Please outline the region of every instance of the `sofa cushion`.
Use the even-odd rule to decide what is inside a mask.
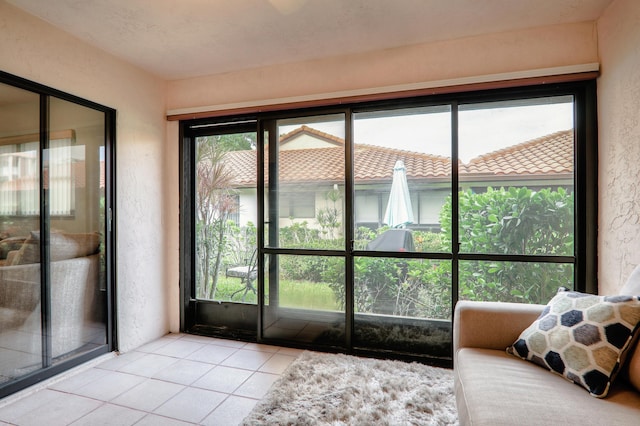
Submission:
[[[637,343],[630,352],[628,358],[626,372],[626,377],[637,390],[640,391],[640,349]],[[634,295],[640,295],[640,264],[634,269],[621,289],[619,294]]]
[[[628,381],[640,392],[640,345],[636,344],[632,349],[629,354],[625,369],[625,375]]]
[[[455,391],[460,425],[488,426],[591,425],[632,425],[638,423],[640,406],[640,394],[624,381],[615,381],[606,399],[593,398],[580,387],[570,384],[561,376],[547,373],[533,363],[525,362],[508,354],[503,350],[468,348],[462,348],[455,353],[454,369]]]
[[[563,289],[549,302],[538,319],[526,329],[522,333],[513,345],[507,348],[508,352],[546,368],[587,389],[592,396],[605,397],[627,354],[636,336],[640,319],[640,301],[637,296],[597,296]]]
[[[70,234],[58,232],[52,232],[49,237],[50,247],[50,257],[51,261],[58,261],[87,256],[99,252],[100,236],[98,233],[88,233]],[[25,241],[20,249],[13,259],[11,265],[18,265],[36,263],[40,262],[40,233],[34,230]]]

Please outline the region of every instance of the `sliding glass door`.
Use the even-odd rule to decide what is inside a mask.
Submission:
[[[346,347],[346,294],[345,267],[347,221],[345,217],[346,165],[345,114],[338,113],[279,119],[265,122],[272,136],[266,143],[268,150],[265,184],[266,205],[265,210],[265,289],[261,331],[264,338],[302,343],[317,346]]]
[[[111,349],[112,335],[110,325],[110,275],[112,218],[109,214],[112,201],[110,166],[113,111],[12,76],[2,75],[6,83],[0,83],[0,313],[0,396],[8,394]]]

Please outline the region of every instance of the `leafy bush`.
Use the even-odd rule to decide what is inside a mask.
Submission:
[[[523,187],[515,187],[495,189],[489,187],[485,193],[474,193],[470,190],[460,192],[459,197],[460,251],[470,253],[491,253],[537,255],[573,255],[574,210],[573,193],[559,187],[556,191],[547,188],[536,191]],[[440,218],[441,228],[446,236],[447,241],[451,241],[451,200],[450,196],[441,211]]]
[[[460,251],[464,253],[485,253],[539,255],[572,255],[574,242],[574,194],[562,188],[556,190],[544,189],[537,191],[527,188],[489,189],[485,193],[459,192]],[[451,262],[419,259],[357,258],[355,265],[355,302],[357,311],[434,318],[451,318]],[[514,262],[461,261],[459,263],[459,295],[460,299],[510,301],[542,304],[553,295],[559,286],[572,286],[573,266],[569,264]],[[441,233],[413,231],[416,252],[451,252],[451,197],[443,206],[440,216]],[[376,232],[363,228],[357,230],[356,248],[363,249],[367,243],[389,228],[383,227]],[[337,289],[343,287],[344,277],[338,281],[327,280]]]
[[[537,191],[524,187],[501,188],[497,190],[490,188],[485,193],[461,192],[459,196],[460,251],[464,253],[484,253],[542,255],[574,255],[574,194],[560,187],[556,190],[544,189]],[[573,265],[517,262],[489,262],[459,261],[460,299],[510,301],[541,303],[549,299],[561,285],[571,287],[573,278]],[[446,241],[451,241],[451,199],[449,198],[441,210],[441,225]]]
[[[464,253],[483,253],[545,255],[573,255],[574,206],[573,193],[560,188],[556,190],[544,189],[536,191],[527,188],[489,189],[485,193],[459,192],[460,251]],[[451,317],[451,297],[452,263],[444,260],[383,258],[379,257],[360,257],[355,259],[354,293],[356,311],[383,314],[445,319]],[[545,263],[471,261],[460,260],[459,265],[459,295],[460,299],[512,301],[535,303],[545,302],[552,296],[560,285],[572,286],[573,265]],[[345,286],[344,260],[341,256],[279,256],[279,266],[282,279],[327,283],[332,288],[338,303],[344,308]],[[329,233],[310,228],[306,221],[280,229],[280,245],[289,248],[324,249],[343,249],[345,244],[343,238],[327,238]],[[420,252],[451,252],[451,198],[448,198],[440,213],[441,233],[413,231],[415,249]],[[247,247],[255,247],[255,226],[251,225],[245,228],[232,226],[229,239],[230,257],[224,262],[232,262],[236,252],[246,256]],[[369,242],[389,228],[383,227],[374,231],[364,227],[356,229],[354,245],[355,250],[363,250]]]

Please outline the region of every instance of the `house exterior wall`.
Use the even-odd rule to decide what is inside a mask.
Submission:
[[[167,293],[169,279],[165,273],[166,235],[163,216],[165,199],[163,188],[163,171],[165,132],[165,82],[70,36],[0,0],[0,69],[5,71],[102,104],[117,109],[117,165],[118,179],[117,198],[118,214],[117,218],[118,240],[117,274],[118,319],[120,351],[128,351],[168,332],[169,319]],[[177,220],[169,228],[175,233],[177,229]]]
[[[258,208],[257,197],[257,190],[252,188],[250,189],[243,189],[238,191],[240,208],[239,215],[239,226],[246,226],[250,221],[253,225],[257,225],[257,217],[256,213]]]
[[[640,114],[640,17],[640,2],[633,0],[616,0],[606,11],[597,23],[601,62],[601,76],[598,82],[599,160],[599,274],[599,293],[604,294],[614,294],[622,286],[635,266],[640,264]]]

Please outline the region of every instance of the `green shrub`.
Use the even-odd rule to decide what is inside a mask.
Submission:
[[[556,190],[544,189],[537,191],[523,187],[498,188],[498,190],[489,187],[485,193],[475,193],[470,190],[459,192],[460,251],[470,253],[488,253],[538,255],[573,255],[574,205],[573,194],[560,187]],[[446,241],[451,241],[451,200],[450,196],[441,211],[440,218],[441,228],[446,236]]]
[[[574,206],[573,193],[561,188],[556,190],[544,189],[536,191],[527,188],[489,189],[485,193],[459,192],[460,252],[467,253],[520,254],[531,255],[573,255]],[[356,311],[383,314],[446,319],[451,317],[452,265],[449,260],[407,259],[372,257],[355,258],[354,294]],[[512,301],[532,303],[542,303],[549,299],[561,285],[571,287],[573,283],[573,264],[475,261],[461,260],[459,264],[459,299]],[[337,302],[344,309],[345,285],[344,259],[340,256],[312,256],[284,255],[279,257],[279,266],[282,279],[326,283],[332,288]],[[331,250],[344,248],[344,240],[340,238],[323,238],[319,230],[310,228],[306,221],[280,229],[280,243],[281,247]],[[440,213],[441,233],[413,231],[415,249],[420,252],[451,252],[451,198],[448,198]],[[255,226],[244,228],[232,227],[230,241],[239,241],[238,247],[255,246]],[[383,227],[375,231],[363,227],[356,230],[354,245],[355,250],[363,250],[369,242],[389,228]]]
[[[481,253],[543,255],[574,255],[574,204],[573,193],[561,188],[556,190],[544,189],[537,191],[524,187],[495,189],[489,188],[485,193],[459,192],[460,252],[465,253]],[[573,265],[544,263],[514,262],[460,261],[459,266],[460,299],[512,301],[532,303],[542,303],[549,299],[561,285],[572,287],[573,279]],[[451,199],[449,198],[441,210],[441,226],[446,240],[451,242]]]

